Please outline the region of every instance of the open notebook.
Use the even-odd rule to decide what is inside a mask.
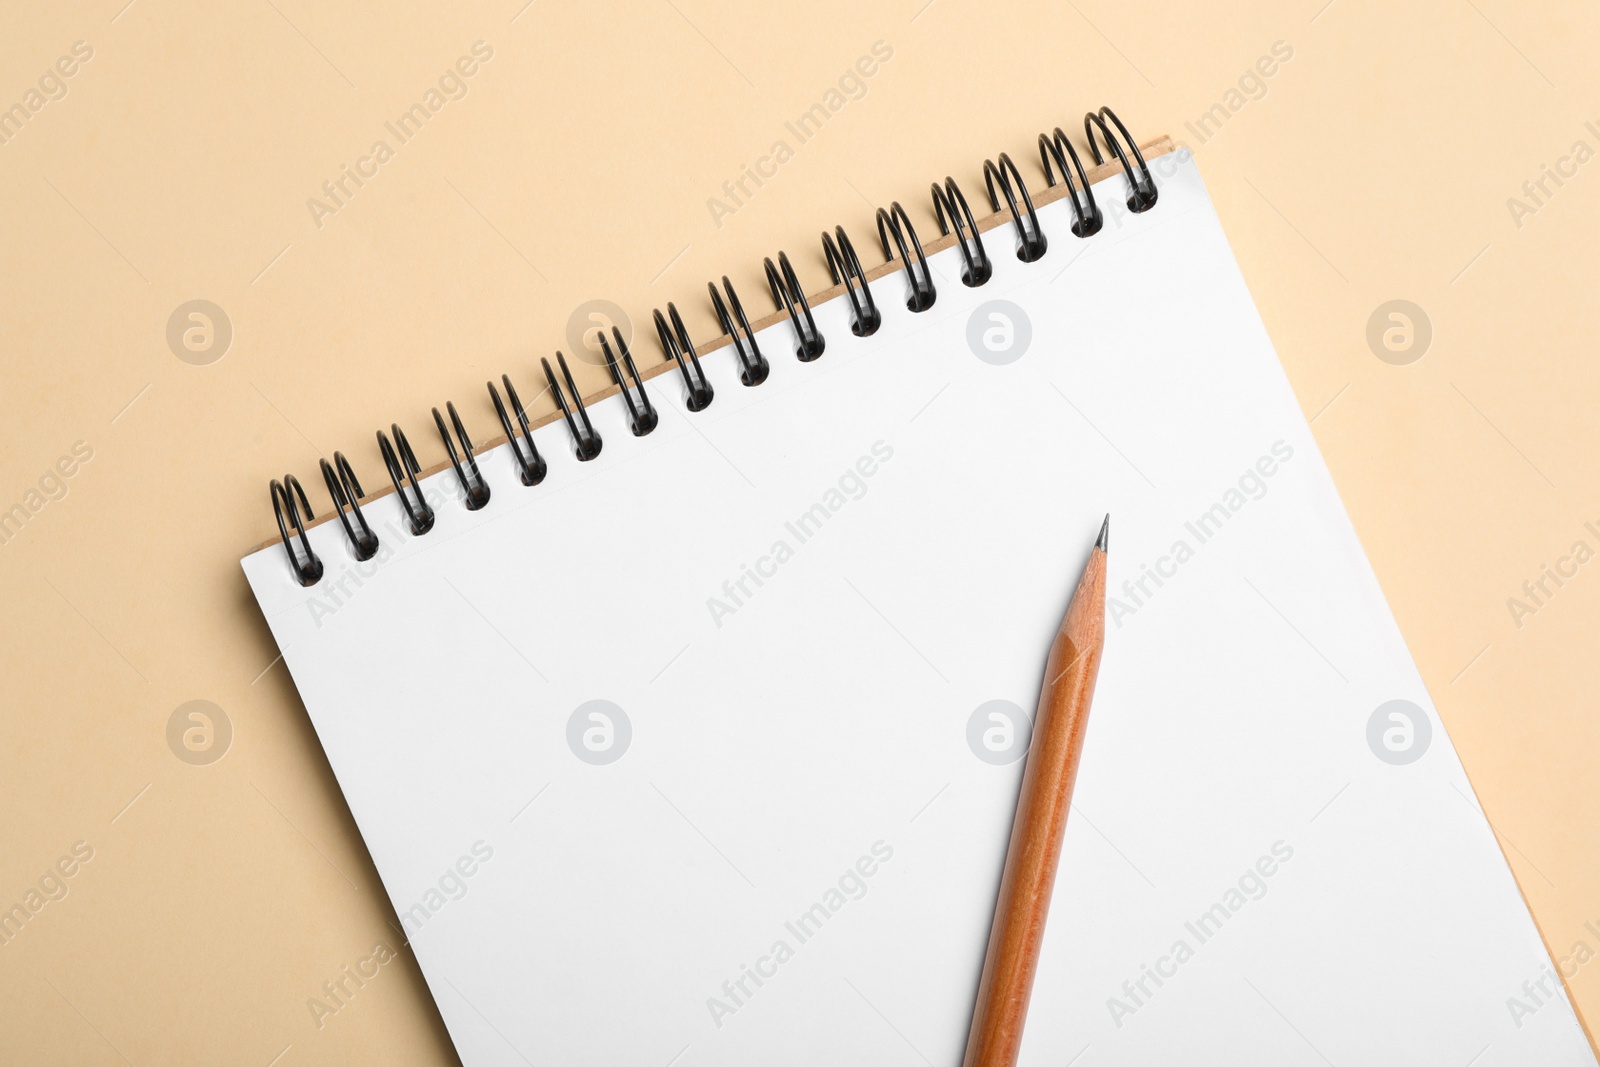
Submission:
[[[338,521],[308,530],[323,576],[304,587],[277,540],[245,558],[243,566],[465,1064],[960,1064],[1045,654],[1103,515],[1112,514],[1107,645],[1023,1051],[1023,1064],[1593,1064],[1595,1059],[1392,617],[1255,310],[1192,159],[1161,141],[1149,153],[1160,198],[1142,213],[1123,207],[1135,186],[1115,167],[1092,172],[1104,229],[1075,237],[1073,200],[1035,193],[1046,252],[1026,263],[1009,213],[980,223],[993,277],[969,288],[959,246],[928,254],[933,306],[913,313],[901,264],[868,272],[882,326],[859,337],[849,296],[813,301],[824,352],[803,362],[787,315],[754,332],[770,374],[747,387],[734,347],[701,348],[713,401],[691,413],[687,377],[671,364],[644,382],[660,423],[638,437],[616,392],[587,407],[603,450],[585,462],[561,420],[532,430],[548,474],[530,488],[504,441],[476,455],[491,498],[475,511],[451,468],[421,479],[436,522],[417,536],[393,492],[363,500],[380,550],[360,563]],[[384,475],[374,448],[356,460],[369,484]]]

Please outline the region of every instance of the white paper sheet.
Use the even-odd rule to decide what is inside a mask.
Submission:
[[[466,1064],[960,1064],[1022,763],[995,762],[1007,725],[982,707],[996,700],[1033,712],[1046,650],[1103,515],[1110,511],[1112,621],[1021,1060],[1024,1064],[1594,1064],[1592,1055],[1380,591],[1241,278],[1192,160],[1157,160],[1160,203],[1129,215],[1121,177],[1096,187],[1112,218],[1101,235],[1075,239],[1064,202],[1041,209],[1048,254],[1021,264],[1010,227],[985,235],[996,273],[984,287],[964,288],[954,249],[933,257],[938,303],[912,315],[900,274],[874,284],[885,322],[875,337],[853,337],[844,299],[815,309],[827,352],[802,365],[787,324],[759,334],[771,378],[744,388],[726,348],[704,361],[717,393],[709,410],[688,414],[677,373],[651,381],[661,427],[634,439],[615,397],[591,409],[605,449],[581,465],[561,424],[535,433],[550,468],[544,485],[523,488],[504,446],[479,458],[494,496],[469,513],[449,471],[425,482],[439,507],[435,530],[411,538],[393,496],[367,505],[384,547],[380,560],[357,566],[337,523],[310,533],[328,576],[303,590],[276,545],[243,565]],[[356,459],[369,482],[383,477],[377,454]]]

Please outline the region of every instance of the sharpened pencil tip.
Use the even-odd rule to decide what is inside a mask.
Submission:
[[[1109,517],[1109,513],[1107,513],[1094,546],[1103,552],[1108,551]]]

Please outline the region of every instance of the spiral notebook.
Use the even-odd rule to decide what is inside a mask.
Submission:
[[[983,172],[993,201],[976,224],[956,182],[935,187],[944,238],[894,205],[859,257],[845,232],[768,266],[769,293],[712,287],[726,336],[697,348],[671,309],[630,336],[608,335],[617,387],[579,403],[557,360],[517,367],[482,401],[349,453],[308,493],[294,479],[273,488],[282,533],[242,564],[393,903],[397,933],[413,950],[465,1064],[960,1064],[1045,654],[1102,516],[1112,513],[1107,644],[1021,1059],[1031,1065],[1155,1063],[1561,1065],[1596,1062],[1550,958],[1395,624],[1242,279],[1192,158],[1165,139],[1134,149],[1117,123],[1091,129],[1117,153],[1081,172],[1065,135],[1043,143],[1050,174],[1003,159]],[[523,402],[553,387],[566,413],[528,426]]]

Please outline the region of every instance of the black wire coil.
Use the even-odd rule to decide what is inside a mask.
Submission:
[[[379,448],[401,504],[406,513],[412,534],[419,537],[431,530],[435,521],[435,512],[425,500],[417,479],[421,468],[405,434],[397,423],[391,425],[394,443],[381,431],[376,432]],[[411,491],[408,497],[405,486],[408,481]]]
[[[984,167],[985,183],[991,207],[997,213],[1000,209],[1000,193],[1003,195],[1016,226],[1019,240],[1018,258],[1024,262],[1032,262],[1042,257],[1048,249],[1047,240],[1041,229],[1037,214],[1020,171],[1006,152],[1000,152],[997,163],[985,159]],[[1018,194],[1026,211],[1025,215],[1018,210]],[[1016,187],[1014,191],[1011,179],[1015,179]]]
[[[1095,166],[1114,156],[1128,181],[1128,210],[1142,213],[1155,205],[1159,195],[1151,170],[1126,126],[1109,107],[1084,114],[1084,129]],[[908,213],[897,200],[874,216],[887,270],[894,263],[907,274],[907,309],[918,314],[935,305],[937,293],[928,260]],[[1047,188],[1064,181],[1074,216],[1069,230],[1076,238],[1089,238],[1102,230],[1105,221],[1081,157],[1061,127],[1037,139]],[[989,207],[998,214],[1003,200],[1016,230],[1018,259],[1032,263],[1047,254],[1048,243],[1023,175],[1005,152],[982,164]],[[302,586],[316,585],[326,570],[307,537],[314,516],[302,483],[291,473],[269,484],[280,536],[294,577]],[[964,286],[982,286],[993,277],[993,266],[969,204],[953,177],[931,186],[933,208],[941,236],[955,235]],[[820,238],[830,278],[849,302],[851,332],[860,338],[875,334],[884,320],[870,283],[848,234],[841,225]],[[775,309],[787,318],[795,336],[795,358],[804,363],[820,358],[827,346],[797,273],[786,253],[762,261]],[[376,433],[378,448],[413,537],[433,529],[437,518],[420,485],[421,466],[401,426],[392,422],[389,432]],[[692,414],[710,407],[716,395],[678,308],[670,302],[652,315],[662,354],[676,366],[685,387],[684,408]],[[356,561],[366,561],[378,554],[379,539],[362,510],[363,491],[351,462],[337,451],[332,462],[319,460],[321,473]],[[753,387],[765,382],[771,370],[731,280],[724,274],[721,289],[708,283],[711,307],[739,365],[741,384]],[[530,420],[509,375],[500,376],[506,400],[491,380],[486,385],[524,487],[542,484],[549,468],[534,442]],[[629,429],[635,437],[650,434],[661,421],[620,328],[612,327],[615,350],[602,332],[599,338],[607,369],[626,406]],[[604,446],[562,352],[555,353],[560,379],[547,359],[540,360],[548,388],[570,434],[578,461],[597,458]],[[464,423],[452,402],[446,404],[449,421],[434,407],[433,419],[469,511],[486,507],[491,495]]]
[[[776,309],[786,312],[797,337],[796,358],[804,363],[819,358],[825,348],[825,340],[818,330],[810,306],[787,254],[780,251],[776,268],[771,258],[764,259],[764,268]]]
[[[668,302],[666,318],[659,309],[653,312],[653,319],[662,348],[677,364],[688,389],[685,405],[690,412],[698,412],[708,407],[714,398],[714,390],[705,374],[694,345],[675,304]],[[668,325],[668,317],[671,321],[670,331]]]
[[[1103,225],[1103,217],[1097,205],[1080,158],[1067,136],[1060,127],[1056,127],[1052,135],[1040,134],[1038,140],[1041,160],[1048,186],[1053,187],[1058,183],[1050,163],[1053,158],[1061,173],[1068,190],[1075,216],[1071,229],[1075,237],[1087,237],[1099,232]],[[1066,162],[1069,157],[1078,176],[1078,184],[1074,184]],[[1079,199],[1082,190],[1083,200]]]
[[[508,375],[502,375],[502,382],[521,431],[522,441],[527,450],[526,454],[518,443],[517,436],[507,411],[493,382],[485,383],[489,392],[517,464],[523,485],[532,486],[540,483],[547,472],[547,465],[532,438],[528,418],[518,395]]]
[[[555,376],[547,359],[541,358],[541,363],[549,386],[571,434],[574,444],[575,453],[579,461],[590,461],[601,453],[603,442],[601,436],[596,432],[588,415],[586,408],[562,353],[557,352],[557,359],[566,387],[572,398],[571,407]]]
[[[886,261],[894,261],[894,251],[890,247],[891,234],[908,279],[910,290],[907,300],[908,309],[916,313],[924,312],[934,305],[937,295],[925,254],[909,217],[899,202],[895,201],[888,210],[878,209],[876,215],[877,227]],[[906,239],[916,254],[916,265],[912,263]]]
[[[319,461],[320,468],[340,521],[350,541],[357,560],[364,561],[376,555],[379,546],[377,538],[361,511],[359,499],[364,495],[353,469],[343,453],[336,451],[332,465],[325,459]],[[345,513],[348,505],[351,515]],[[359,533],[354,526],[359,526]]]
[[[1135,213],[1146,211],[1157,203],[1158,192],[1149,168],[1127,128],[1109,107],[1102,107],[1098,113],[1090,112],[1084,116],[1084,127],[1094,161],[1097,165],[1105,162],[1094,135],[1095,127],[1099,130],[1109,151],[1120,161],[1132,189],[1127,202],[1128,209]],[[1107,126],[1107,120],[1116,128],[1127,148],[1137,162],[1140,172],[1136,175],[1127,155]]]
[[[964,262],[962,278],[963,284],[972,287],[980,286],[990,279],[993,269],[967,201],[953,177],[947,177],[943,188],[937,183],[932,184],[932,197],[937,221],[942,235],[948,236],[954,230],[957,237],[957,246]]]
[[[438,408],[433,408],[432,413],[440,438],[447,451],[451,465],[464,492],[466,507],[470,510],[478,510],[485,506],[490,498],[490,488],[480,472],[475,459],[474,450],[463,423],[452,402],[447,402],[447,408],[451,422],[465,457],[459,457],[454,443]]]
[[[844,286],[846,296],[852,307],[852,332],[857,336],[870,336],[880,327],[882,318],[853,245],[842,226],[837,226],[833,237],[825,231],[820,236],[833,284]]]
[[[726,305],[713,282],[707,286],[715,314],[723,333],[732,340],[734,351],[741,365],[741,381],[746,387],[758,385],[766,380],[770,372],[770,365],[761,353],[741,303],[727,275],[722,275],[722,285],[727,297]]]
[[[282,483],[275,479],[271,481],[270,488],[278,528],[293,571],[302,587],[315,584],[324,572],[324,565],[311,547],[305,527],[314,517],[304,490],[299,481],[293,474],[286,474]],[[284,514],[285,507],[288,512],[288,524],[294,526],[304,558],[297,554],[290,537]],[[304,523],[299,514],[302,507],[304,511]],[[298,496],[299,508],[295,505]]]
[[[658,425],[659,416],[651,402],[633,360],[627,344],[619,328],[612,326],[613,334],[623,362],[633,382],[632,392],[624,379],[615,356],[603,332],[598,333],[599,340],[608,369],[613,381],[619,388],[629,413],[630,428],[634,436],[643,436],[649,433]]]

